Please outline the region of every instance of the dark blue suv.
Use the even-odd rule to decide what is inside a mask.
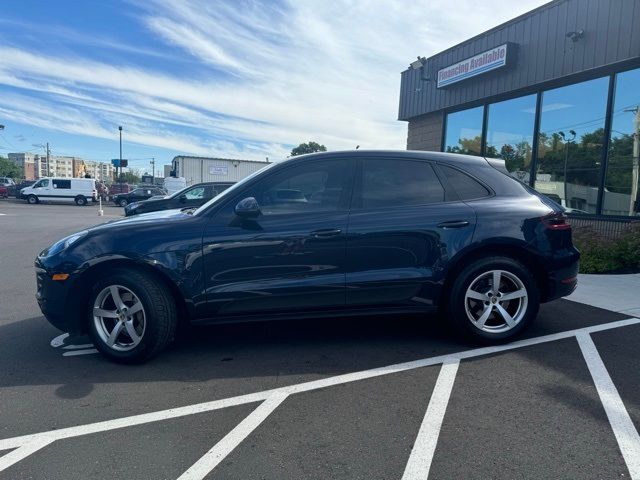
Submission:
[[[61,330],[89,332],[97,348],[109,358],[123,362],[140,362],[158,353],[172,341],[178,322],[205,323],[379,313],[441,311],[440,318],[452,323],[459,331],[481,342],[502,342],[520,333],[536,316],[539,304],[570,294],[576,286],[579,254],[572,244],[571,231],[560,206],[507,175],[503,161],[451,154],[408,151],[358,151],[307,155],[268,165],[197,209],[149,213],[100,225],[64,238],[40,254],[36,260],[38,302],[47,319]]]

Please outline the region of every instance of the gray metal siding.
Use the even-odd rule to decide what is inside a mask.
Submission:
[[[188,186],[196,183],[217,181],[226,182],[237,182],[269,164],[266,162],[257,162],[253,161],[192,157],[177,157],[178,161],[178,176],[185,178]],[[211,166],[221,166],[227,168],[227,175],[215,174],[208,173]]]
[[[407,70],[401,74],[399,119],[405,120],[431,112],[449,108],[517,90],[632,59],[640,59],[640,0],[557,0],[428,59],[426,69],[427,75],[432,77],[432,81],[420,81],[420,70]],[[518,44],[517,61],[515,65],[469,79],[442,89],[436,89],[436,74],[440,69],[507,42]],[[567,32],[584,30],[584,36],[575,42],[566,37]]]

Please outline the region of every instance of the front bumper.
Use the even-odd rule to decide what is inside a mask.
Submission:
[[[65,332],[77,332],[81,330],[80,313],[77,307],[81,299],[72,297],[74,282],[73,275],[66,280],[62,281],[54,281],[52,278],[54,273],[61,273],[51,271],[45,268],[37,258],[35,262],[36,278],[36,299],[43,314],[50,323],[57,328]]]

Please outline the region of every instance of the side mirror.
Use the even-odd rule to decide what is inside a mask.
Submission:
[[[187,199],[186,195],[184,194],[183,194],[179,197],[179,201],[182,203],[185,203]]]
[[[254,197],[247,197],[240,201],[235,207],[235,214],[242,218],[255,218],[259,216],[261,212],[259,205],[257,201]]]

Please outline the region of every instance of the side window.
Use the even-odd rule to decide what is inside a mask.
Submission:
[[[51,181],[54,189],[71,189],[71,182],[72,181],[68,180],[55,179]]]
[[[49,185],[49,180],[47,179],[43,179],[42,181],[41,179],[41,184],[38,186],[43,187],[48,187]]]
[[[435,203],[444,201],[444,189],[430,164],[422,161],[383,159],[365,159],[362,163],[362,175],[359,201],[356,205],[363,209],[400,206],[419,205]]]
[[[455,190],[461,200],[468,200],[480,198],[488,196],[491,194],[489,190],[477,181],[468,175],[454,168],[440,164],[439,167],[446,177],[448,182]]]
[[[247,192],[245,196],[252,196],[256,198],[264,215],[273,215],[328,211],[335,211],[339,209],[341,200],[345,197],[350,186],[350,175],[345,174],[350,164],[342,160],[336,159],[293,166],[285,169],[281,172],[268,177]]]
[[[186,198],[189,200],[198,200],[203,198],[204,196],[204,191],[205,191],[204,187],[198,187],[190,190],[185,193]]]

